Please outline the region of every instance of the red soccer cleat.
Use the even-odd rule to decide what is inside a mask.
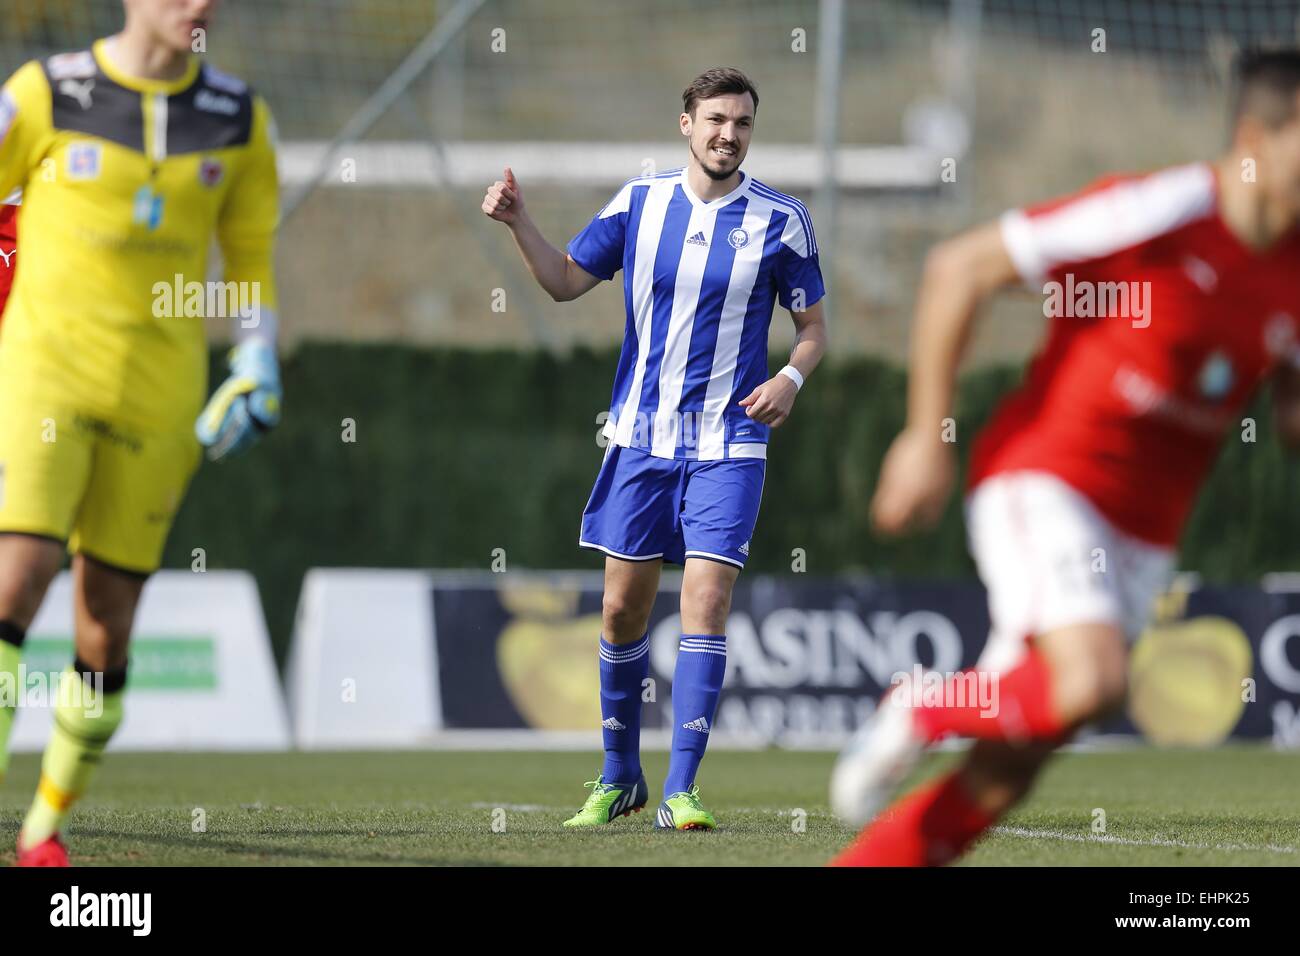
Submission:
[[[17,848],[17,854],[16,867],[70,867],[67,851],[57,834],[52,836],[30,848],[24,849],[20,833]]]

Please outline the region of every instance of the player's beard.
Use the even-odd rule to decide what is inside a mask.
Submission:
[[[698,164],[708,177],[715,181],[723,181],[734,175],[740,167],[741,155],[738,146],[734,147],[736,151],[734,164],[724,169],[717,169],[710,166],[708,161],[721,162],[718,158],[714,157],[709,146],[705,146],[705,156],[701,156],[692,145],[692,153]]]

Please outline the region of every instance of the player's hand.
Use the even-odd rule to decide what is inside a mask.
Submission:
[[[953,451],[950,443],[943,442],[938,433],[923,433],[916,429],[906,429],[895,438],[884,459],[878,484],[871,506],[872,521],[878,531],[886,535],[898,535],[915,529],[932,527],[941,517],[954,483],[956,469]]]
[[[749,418],[774,428],[778,427],[788,418],[799,388],[785,375],[779,374],[756,387],[739,405],[746,408],[746,413]]]
[[[489,218],[510,225],[517,223],[524,214],[524,202],[520,188],[509,166],[504,168],[504,180],[498,180],[488,189],[481,208]]]
[[[252,446],[262,434],[280,423],[282,396],[278,362],[273,345],[258,339],[249,339],[231,351],[229,360],[230,376],[215,392],[200,415],[195,426],[196,437],[207,450],[209,459],[216,461],[240,454]]]

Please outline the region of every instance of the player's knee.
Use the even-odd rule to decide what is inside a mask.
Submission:
[[[106,668],[113,668],[125,663],[127,646],[134,618],[135,602],[127,597],[112,592],[89,588],[82,592],[76,623],[78,653],[89,663]]]
[[[724,633],[731,602],[731,588],[710,583],[695,586],[687,593],[683,593],[683,616],[701,623],[706,633],[719,634]]]
[[[602,623],[605,639],[612,643],[623,643],[639,639],[643,633],[648,618],[649,608],[630,600],[626,595],[615,593],[606,593],[603,600],[602,613]]]
[[[29,627],[38,610],[50,583],[58,568],[58,561],[51,562],[36,554],[19,554],[10,556],[0,567],[0,619],[8,620],[24,628]]]
[[[40,605],[45,589],[44,584],[34,576],[22,576],[8,579],[0,589],[0,618],[10,620],[24,628],[29,627]]]
[[[1069,693],[1061,703],[1063,712],[1070,718],[1070,723],[1089,721],[1106,716],[1122,706],[1127,692],[1127,655],[1121,643],[1099,642],[1086,657],[1082,658],[1068,679]]]

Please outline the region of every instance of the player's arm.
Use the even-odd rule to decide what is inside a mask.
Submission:
[[[927,257],[917,301],[909,365],[907,422],[887,452],[872,505],[873,522],[882,533],[899,534],[917,525],[932,525],[942,515],[956,475],[952,445],[943,441],[944,422],[952,413],[958,368],[970,338],[982,302],[1000,288],[1019,279],[1019,274],[1006,245],[999,222],[975,228],[935,246]]]
[[[820,300],[805,309],[789,311],[796,329],[795,343],[788,364],[774,376],[753,390],[740,404],[745,407],[750,418],[777,428],[788,418],[799,390],[817,367],[826,351],[827,335],[823,304]]]
[[[790,362],[775,375],[757,387],[739,403],[750,418],[774,428],[780,426],[790,414],[797,394],[822,358],[827,345],[827,333],[822,302],[825,290],[811,218],[804,212],[787,216],[780,236],[772,271],[778,303],[789,311],[796,327],[796,338]]]
[[[1272,394],[1275,427],[1279,440],[1285,448],[1293,452],[1300,452],[1300,365],[1293,362],[1281,364],[1274,375]]]
[[[246,152],[241,156],[218,221],[217,234],[225,265],[224,280],[245,291],[252,308],[236,318],[235,345],[229,357],[230,375],[212,396],[196,423],[196,435],[214,461],[244,451],[279,421],[282,395],[276,347],[278,332],[278,298],[274,270],[274,247],[279,224],[279,187],[275,153],[273,120],[263,100],[255,99],[252,137]]]
[[[52,132],[49,120],[51,93],[40,64],[33,60],[21,68],[0,88],[0,198],[7,197],[14,189],[25,185],[32,170],[39,165],[46,151]]]
[[[602,280],[584,269],[570,256],[550,244],[541,233],[528,214],[520,188],[510,168],[506,166],[503,180],[499,180],[489,188],[482,204],[483,211],[490,218],[507,225],[523,260],[539,285],[557,302],[574,300],[593,288]]]

